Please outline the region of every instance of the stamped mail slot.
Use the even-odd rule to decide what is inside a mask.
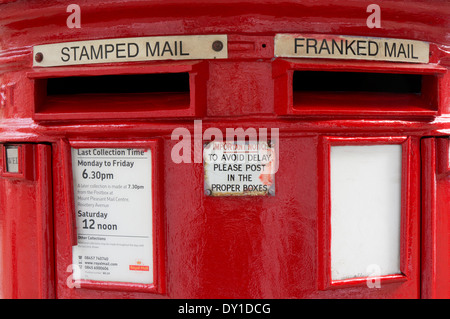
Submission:
[[[109,119],[170,117],[190,117],[196,115],[201,115],[205,108],[206,90],[205,79],[205,65],[198,62],[187,61],[135,66],[122,66],[118,67],[106,66],[99,69],[92,68],[88,70],[76,68],[69,68],[54,70],[44,70],[29,73],[29,78],[34,79],[36,92],[34,120],[43,121]]]

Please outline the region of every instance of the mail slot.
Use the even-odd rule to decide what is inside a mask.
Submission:
[[[200,71],[206,66],[199,63],[180,64],[147,66],[133,69],[125,68],[107,68],[98,73],[98,71],[81,72],[77,70],[49,72],[45,71],[39,71],[28,74],[35,86],[34,116],[35,120],[46,121],[72,119],[108,118],[113,119],[118,117],[120,113],[126,112],[128,118],[177,117],[186,117],[199,116],[204,112],[205,90],[204,80],[199,80],[205,73]],[[114,106],[111,105],[111,99],[115,100]]]
[[[278,111],[280,115],[288,114],[292,115],[297,114],[304,116],[342,116],[358,116],[362,115],[369,117],[382,114],[399,117],[432,117],[440,113],[439,96],[443,83],[440,75],[443,70],[438,67],[430,67],[420,70],[415,67],[401,65],[393,70],[389,65],[379,67],[375,70],[367,67],[360,63],[343,63],[337,66],[322,62],[304,63],[297,61],[279,61],[274,70],[275,82],[280,91],[280,99],[278,104]]]
[[[0,298],[126,299],[246,299],[250,305],[253,299],[434,299],[450,297],[450,237],[449,158],[450,114],[448,17],[442,1],[412,2],[403,7],[386,0],[372,5],[351,1],[243,1],[189,1],[102,1],[101,5],[94,3],[63,4],[59,1],[46,1],[41,8],[27,1],[0,1]],[[268,307],[231,306],[195,314],[268,311]],[[185,314],[196,310],[185,304],[174,311]],[[382,12],[371,16],[371,7]]]

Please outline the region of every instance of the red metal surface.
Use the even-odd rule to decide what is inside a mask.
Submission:
[[[53,225],[52,205],[51,200],[52,196],[51,167],[51,151],[49,145],[33,145],[30,159],[34,162],[35,176],[33,180],[4,177],[0,180],[2,191],[0,198],[2,213],[0,217],[1,233],[1,249],[2,253],[1,262],[1,286],[0,297],[5,298],[55,298],[54,282]]]
[[[449,174],[441,172],[435,162],[448,157],[448,149],[434,142],[450,134],[450,45],[449,41],[450,7],[446,1],[378,1],[382,11],[382,28],[369,29],[366,25],[367,3],[359,1],[241,1],[104,1],[100,4],[85,0],[76,2],[81,8],[81,28],[69,29],[66,24],[68,1],[0,1],[0,143],[33,144],[35,180],[15,180],[0,176],[0,297],[13,298],[450,298]],[[69,288],[66,283],[71,273],[66,271],[72,260],[73,236],[69,143],[89,141],[159,140],[159,167],[156,188],[161,209],[160,236],[161,290],[144,292],[132,286],[115,287],[106,283],[87,288]],[[407,222],[402,237],[406,278],[383,281],[380,289],[349,285],[320,290],[326,279],[327,237],[322,234],[326,221],[323,180],[327,158],[321,149],[324,136],[354,139],[388,137],[410,139],[410,178]],[[213,198],[205,196],[202,163],[176,164],[171,160],[171,149],[177,143],[169,138],[174,128],[183,127],[194,133],[194,119],[202,119],[202,129],[218,128],[225,133],[226,128],[280,128],[280,168],[276,175],[276,197]],[[111,38],[192,34],[228,34],[228,60],[102,64],[41,69],[32,67],[34,45],[72,41]],[[345,70],[363,72],[395,72],[436,76],[439,91],[429,93],[438,106],[427,110],[405,99],[394,101],[384,97],[383,106],[366,104],[374,100],[351,95],[345,103],[317,105],[314,97],[309,98],[306,114],[289,106],[289,72],[301,68],[320,70]],[[191,102],[177,109],[166,107],[168,101],[158,101],[158,110],[145,110],[146,98],[135,98],[130,104],[117,100],[64,97],[50,101],[40,108],[44,99],[39,80],[51,77],[137,73],[147,72],[190,72]],[[430,42],[430,63],[426,64],[274,58],[274,34],[300,32],[306,34],[336,34],[421,40]]]
[[[422,213],[422,284],[422,298],[448,298],[449,294],[449,290],[448,286],[450,282],[448,274],[448,269],[450,245],[449,234],[450,226],[449,209],[447,204],[449,193],[449,178],[448,161],[449,157],[448,148],[448,138],[427,138],[422,140],[422,154],[423,158],[422,171],[423,194]]]

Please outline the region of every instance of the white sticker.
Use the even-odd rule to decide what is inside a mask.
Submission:
[[[275,191],[274,174],[276,157],[273,143],[250,141],[248,142],[210,142],[204,146],[205,194],[209,196],[254,196],[275,195]]]
[[[372,276],[374,272],[374,266],[379,268],[379,275],[400,274],[401,236],[401,215],[402,197],[401,193],[402,171],[402,146],[398,144],[391,145],[331,145],[330,156],[331,244],[330,252],[332,280],[342,280],[351,278]]]
[[[5,153],[6,151],[6,164],[7,172],[10,173],[18,173],[19,171],[19,153],[18,146],[6,146]]]
[[[86,148],[78,149],[72,148],[72,163],[75,209],[77,232],[77,245],[72,247],[73,264],[80,267],[79,279],[115,282],[127,282],[147,284],[153,283],[153,243],[152,220],[152,166],[150,149],[114,148]]]

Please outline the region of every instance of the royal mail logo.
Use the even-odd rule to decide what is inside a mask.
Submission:
[[[149,266],[147,265],[143,265],[141,261],[137,260],[135,265],[129,265],[129,270],[136,271],[149,271]]]

